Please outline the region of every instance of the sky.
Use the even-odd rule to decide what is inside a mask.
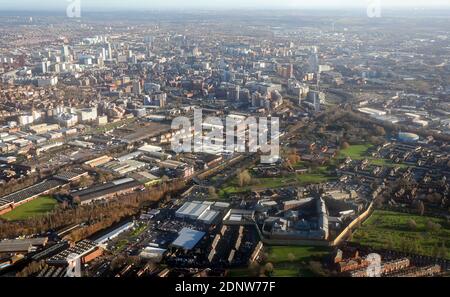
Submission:
[[[171,9],[175,8],[180,9],[188,9],[192,8],[199,9],[216,9],[268,8],[278,8],[282,9],[303,8],[319,8],[323,9],[327,8],[332,9],[338,8],[363,7],[367,7],[371,1],[380,1],[382,7],[424,7],[443,6],[450,7],[450,0],[13,0],[0,0],[0,10],[34,10],[38,9],[42,10],[47,9],[57,10],[66,8],[70,1],[80,1],[82,9],[88,10],[93,9],[97,10],[138,9]]]

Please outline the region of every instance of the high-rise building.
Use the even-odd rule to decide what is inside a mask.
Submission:
[[[230,84],[228,87],[227,94],[227,99],[230,100],[239,101],[240,99],[240,86],[238,85],[234,85]]]
[[[319,95],[316,95],[314,98],[314,108],[316,112],[320,112],[320,100]]]
[[[144,100],[144,106],[164,108],[166,105],[167,98],[167,94],[163,92],[157,92],[145,97]]]
[[[321,102],[325,100],[324,93],[323,93],[319,91],[311,90],[308,94],[308,101],[313,105],[315,112],[320,112],[321,106]]]
[[[100,56],[104,59],[108,58],[107,57],[106,51],[107,52],[105,48],[103,47],[98,50],[99,54],[99,56]]]
[[[95,107],[91,107],[93,108],[87,108],[78,110],[77,113],[79,122],[83,123],[87,122],[91,122],[96,120],[98,116],[97,108]]]
[[[112,48],[110,43],[108,43],[108,60],[112,60]]]
[[[277,72],[281,77],[290,79],[291,78],[295,75],[294,74],[293,64],[284,64],[282,65],[277,65]]]
[[[70,53],[68,45],[63,45],[61,50],[61,54],[63,57],[67,57],[71,54]]]
[[[48,61],[45,61],[41,62],[41,72],[42,74],[46,74],[49,70],[50,62]]]
[[[139,95],[143,92],[142,91],[141,85],[139,80],[135,80],[133,83],[133,92],[135,95]]]
[[[148,44],[148,46],[150,46],[151,47],[153,43],[154,39],[154,37],[152,36],[145,36],[144,38],[144,42]]]

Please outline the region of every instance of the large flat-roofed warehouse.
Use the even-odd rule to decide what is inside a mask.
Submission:
[[[200,203],[202,202],[186,202],[176,213],[176,217],[184,219],[188,219],[197,220],[201,221],[205,223],[212,223],[220,213],[217,211],[211,210],[211,206],[215,203],[206,202]]]
[[[196,219],[200,216],[206,211],[210,209],[210,205],[204,204],[203,203],[187,202],[176,212],[176,216],[180,218],[183,218]]]
[[[47,259],[47,263],[51,265],[66,265],[69,259],[75,257],[80,257],[82,263],[87,263],[101,255],[103,251],[96,243],[88,240],[84,240],[79,242],[74,246],[67,249],[55,255],[48,260]]]
[[[94,186],[84,190],[73,193],[72,196],[75,199],[79,199],[81,204],[88,204],[93,202],[97,200],[103,200],[110,199],[116,196],[130,193],[138,189],[143,188],[142,184],[131,178],[126,178],[122,179],[116,180],[115,181],[104,184]]]
[[[47,244],[48,240],[47,236],[41,238],[24,239],[4,240],[0,241],[0,253],[16,253],[25,252],[27,253],[31,251],[36,248],[43,247]]]
[[[107,163],[112,160],[112,157],[105,155],[104,156],[98,157],[96,158],[85,162],[84,164],[89,166],[92,167],[97,167]]]
[[[204,236],[205,232],[198,231],[191,229],[187,228],[183,228],[179,233],[179,235],[177,239],[172,243],[172,246],[186,250],[192,250],[197,244]]]

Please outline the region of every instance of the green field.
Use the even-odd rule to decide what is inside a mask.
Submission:
[[[348,148],[340,151],[340,157],[342,158],[349,157],[355,160],[359,160],[364,159],[367,155],[367,151],[373,146],[369,144],[366,144],[362,145],[352,145]]]
[[[339,158],[342,159],[349,157],[353,160],[361,160],[368,159],[371,165],[379,166],[392,167],[396,166],[403,167],[408,167],[404,164],[395,164],[390,160],[379,158],[374,158],[368,155],[368,150],[374,146],[370,144],[364,144],[362,145],[352,145],[348,148],[340,151]]]
[[[329,168],[323,166],[312,170],[310,173],[301,174],[297,175],[297,179],[300,184],[302,186],[310,184],[315,184],[322,183],[335,179],[336,177],[331,174]]]
[[[253,178],[251,185],[241,187],[238,184],[237,178],[235,178],[230,182],[223,187],[219,192],[219,197],[223,198],[230,195],[247,192],[248,191],[264,189],[268,188],[273,189],[278,188],[292,184],[297,182],[296,175],[291,175],[286,177],[266,178]]]
[[[450,260],[450,226],[448,222],[443,219],[402,213],[386,211],[375,211],[372,215],[354,234],[352,241],[375,248],[384,248],[424,255],[444,257]],[[435,228],[431,227],[432,224],[440,224]],[[415,226],[410,224],[412,219],[415,223]]]
[[[274,265],[274,272],[273,276],[278,277],[293,277],[297,276],[304,277],[310,277],[316,274],[310,269],[309,264],[310,261],[320,261],[330,253],[330,249],[326,247],[300,246],[274,246],[269,248],[268,253],[268,261]]]
[[[326,247],[300,246],[273,246],[267,248],[268,257],[267,261],[273,264],[274,268],[272,276],[275,277],[309,277],[318,276],[310,269],[309,262],[312,261],[317,261],[319,262],[330,253],[330,249]],[[252,275],[248,268],[236,268],[229,270],[228,275],[230,277],[248,277]]]
[[[326,167],[320,167],[316,169],[311,171],[311,173],[299,174],[294,173],[282,177],[266,178],[257,178],[253,177],[251,185],[240,187],[238,184],[237,178],[235,178],[228,183],[222,188],[218,192],[220,198],[224,198],[230,195],[242,193],[255,190],[274,189],[288,186],[293,185],[303,185],[323,183],[331,180],[335,178],[333,175],[332,177]]]
[[[44,215],[49,212],[53,210],[57,204],[57,202],[53,197],[44,196],[35,199],[16,208],[10,212],[5,214],[1,216],[1,218],[12,221],[24,220],[42,215]]]

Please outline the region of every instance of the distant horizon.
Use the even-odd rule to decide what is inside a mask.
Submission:
[[[166,12],[234,12],[238,11],[247,12],[252,11],[267,12],[271,11],[276,12],[299,12],[303,11],[324,12],[350,12],[365,11],[366,7],[358,7],[320,7],[288,8],[252,7],[232,8],[234,7],[220,8],[219,7],[213,8],[195,8],[191,7],[181,8],[168,7],[148,8],[107,8],[107,9],[95,7],[88,7],[86,8],[82,7],[82,11],[88,13],[114,13],[121,12],[125,13],[130,12],[136,13],[155,12],[161,11]],[[432,11],[436,12],[437,11],[450,12],[450,5],[446,6],[401,7],[397,6],[382,7],[382,10],[394,12],[403,11]],[[21,8],[23,9],[13,8],[1,9],[0,14],[12,12],[31,13],[36,12],[43,13],[47,12],[52,13],[60,13],[65,14],[65,8],[47,8],[44,7],[40,8]]]
[[[229,0],[225,1],[219,0],[194,0],[187,2],[183,0],[153,0],[149,1],[141,0],[130,0],[126,1],[114,0],[80,0],[82,10],[90,12],[113,11],[121,10],[125,11],[148,10],[200,10],[204,11],[219,10],[249,10],[247,9],[262,10],[270,9],[285,10],[301,9],[310,10],[337,10],[364,9],[368,7],[369,3],[373,4],[375,0],[316,0],[312,3],[305,0]],[[19,0],[1,4],[1,11],[64,11],[69,4],[71,0],[43,0],[39,1],[31,0]],[[450,9],[450,1],[446,0],[378,0],[383,9]]]

